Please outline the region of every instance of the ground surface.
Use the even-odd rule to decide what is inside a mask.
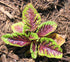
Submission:
[[[50,59],[46,57],[39,57],[35,60],[31,59],[30,53],[27,57],[25,54],[25,51],[27,51],[28,47],[19,48],[7,45],[0,39],[0,62],[70,62],[70,0],[0,0],[0,37],[5,34],[10,33],[12,33],[11,26],[13,24],[17,22],[22,21],[22,11],[24,8],[26,4],[31,2],[40,14],[42,18],[42,22],[50,20],[53,20],[57,22],[58,26],[56,31],[55,32],[60,34],[64,36],[65,36],[65,40],[66,40],[65,44],[62,45],[63,51],[64,56],[63,57],[62,59],[51,59],[50,57]]]

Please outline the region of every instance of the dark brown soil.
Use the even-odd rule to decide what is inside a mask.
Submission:
[[[31,54],[26,55],[26,51],[28,50],[28,47],[19,48],[8,45],[6,45],[0,38],[0,62],[70,62],[70,0],[0,0],[0,37],[3,35],[8,33],[12,33],[11,26],[13,24],[17,22],[22,21],[22,10],[24,9],[25,5],[31,2],[40,14],[42,19],[42,22],[50,20],[53,20],[57,22],[58,26],[56,31],[55,32],[60,34],[64,36],[66,41],[61,47],[63,48],[63,58],[59,59],[43,57],[37,56],[39,57],[35,60],[32,59],[30,55]]]

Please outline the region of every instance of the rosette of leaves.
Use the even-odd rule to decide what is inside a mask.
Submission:
[[[56,38],[56,37],[55,35],[56,42],[53,38],[54,35],[53,34],[51,38],[51,33],[55,31],[57,27],[57,26],[56,22],[52,21],[48,21],[43,23],[41,23],[41,18],[39,14],[36,9],[35,9],[31,3],[30,3],[28,4],[27,4],[22,13],[22,20],[24,21],[16,23],[12,25],[12,29],[14,33],[10,34],[3,35],[2,37],[1,37],[3,41],[7,44],[18,47],[23,47],[29,45],[30,45],[30,50],[32,58],[35,59],[37,58],[37,54],[41,56],[45,56],[51,58],[62,58],[63,54],[62,52],[62,48],[60,46],[57,41],[59,39],[57,39],[59,36]],[[63,38],[58,38],[61,39]],[[61,40],[60,41],[61,43]],[[62,41],[63,43],[63,40]]]

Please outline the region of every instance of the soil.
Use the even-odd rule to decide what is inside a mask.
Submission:
[[[0,0],[0,62],[70,62],[70,0]],[[26,51],[28,50],[28,47],[23,47],[21,48],[15,47],[8,45],[7,45],[1,40],[1,36],[8,33],[12,33],[11,26],[11,25],[20,21],[22,21],[22,12],[26,4],[29,4],[27,3],[32,3],[37,10],[40,15],[41,15],[42,21],[42,22],[50,20],[53,20],[57,22],[58,26],[55,32],[59,34],[64,36],[66,41],[65,42],[61,47],[62,47],[63,51],[63,58],[59,59],[53,58],[42,57],[38,56],[36,60],[35,58],[35,60],[31,58],[30,54],[26,55]]]

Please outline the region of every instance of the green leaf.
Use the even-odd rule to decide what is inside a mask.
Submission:
[[[30,2],[28,5],[27,4],[22,13],[22,19],[29,28],[30,28],[29,31],[35,31],[39,24],[40,24],[41,20],[41,18],[39,14]]]
[[[51,38],[54,40],[56,40],[54,41],[58,44],[57,45],[61,46],[65,43],[65,39],[63,38],[64,37],[56,33],[52,33],[54,34],[51,34],[46,37]]]
[[[14,33],[16,32],[21,33],[23,33],[24,22],[20,22],[13,24],[11,27]]]
[[[38,33],[35,33],[31,32],[29,38],[31,40],[38,40],[39,38],[37,34]]]
[[[61,47],[58,45],[56,43],[53,39],[44,37],[42,38],[41,38],[40,42],[41,42],[39,46],[38,44],[38,54],[41,56],[45,56],[51,58],[62,58],[63,55]]]
[[[30,49],[31,55],[33,59],[36,59],[37,57],[37,44],[33,42],[31,42]]]
[[[56,22],[52,21],[48,21],[46,22],[45,22],[40,25],[39,26],[37,32],[38,36],[41,37],[46,36],[55,31],[57,27],[57,26]]]
[[[22,47],[30,44],[32,42],[28,39],[27,35],[26,35],[22,33],[14,33],[12,34],[7,34],[2,36],[1,38],[5,43],[13,46]]]

